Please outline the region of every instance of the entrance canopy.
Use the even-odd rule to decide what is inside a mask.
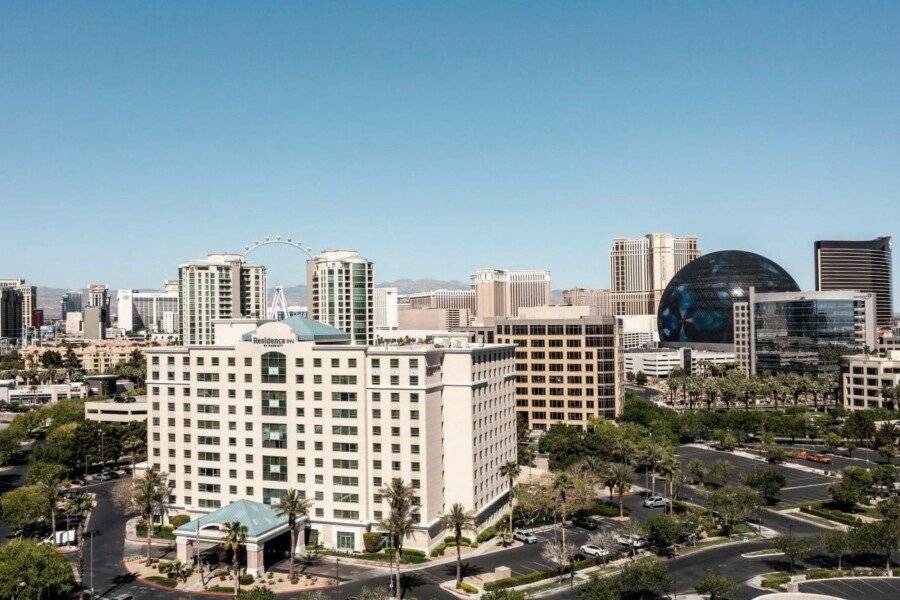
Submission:
[[[279,516],[276,510],[266,504],[242,499],[189,522],[183,525],[174,531],[176,538],[214,542],[220,542],[222,538],[225,524],[231,522],[238,522],[247,528],[247,543],[261,544],[283,533],[288,530],[288,519],[286,515]]]

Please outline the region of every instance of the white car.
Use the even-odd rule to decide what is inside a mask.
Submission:
[[[579,553],[584,556],[593,557],[603,557],[609,555],[611,551],[592,544],[587,544],[583,545],[579,548]]]
[[[636,536],[631,536],[616,534],[615,539],[619,544],[635,549],[641,549],[647,546],[648,542],[645,540]]]
[[[660,496],[650,496],[643,501],[643,506],[648,508],[652,508],[669,507],[672,501],[667,498]]]
[[[534,544],[538,543],[538,538],[533,534],[526,532],[518,531],[513,532],[513,539],[522,542],[526,544]]]

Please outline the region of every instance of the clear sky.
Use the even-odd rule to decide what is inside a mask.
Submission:
[[[654,231],[697,234],[703,251],[742,249],[760,252],[784,266],[804,288],[812,287],[812,243],[817,238],[858,239],[900,234],[900,8],[897,2],[480,2],[2,2],[0,18],[0,275],[20,275],[39,285],[80,286],[96,280],[118,287],[150,287],[175,274],[178,262],[275,234],[300,238],[315,248],[352,247],[376,261],[376,278],[425,277],[464,279],[477,266],[551,268],[555,286],[607,286],[609,240]],[[271,267],[273,282],[292,284],[304,280],[301,255],[271,248],[256,257]]]

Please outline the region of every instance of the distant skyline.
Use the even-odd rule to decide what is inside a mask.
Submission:
[[[115,289],[156,287],[177,274],[177,264],[217,250],[236,251],[267,234],[297,237],[315,249],[351,247],[374,261],[377,281],[426,277],[465,281],[476,267],[550,268],[554,287],[607,287],[610,240],[658,231],[699,236],[702,253],[733,248],[757,252],[781,264],[805,290],[813,287],[813,242],[818,239],[863,239],[900,234],[900,4],[888,2],[610,4],[573,2],[542,5],[495,3],[170,3],[6,2],[0,13],[0,276],[20,276],[37,285],[80,288],[99,280]],[[271,268],[270,284],[299,285],[306,278],[301,254],[267,247],[252,257]]]

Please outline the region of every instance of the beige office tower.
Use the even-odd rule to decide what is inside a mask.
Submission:
[[[426,292],[419,292],[410,294],[406,297],[407,301],[408,307],[412,309],[465,309],[471,312],[475,312],[475,291],[471,289],[467,290],[455,290],[439,289]]]
[[[518,317],[497,320],[496,342],[516,344],[516,393],[517,411],[526,416],[529,426],[536,430],[545,430],[555,423],[586,428],[591,417],[615,418],[622,413],[624,393],[624,364],[621,340],[621,323],[615,317],[591,315],[589,307],[573,306],[547,306],[521,309]]]
[[[673,276],[682,268],[700,255],[698,239],[693,236],[678,237],[666,233],[661,234],[648,234],[642,237],[633,239],[618,238],[613,240],[610,256],[611,299],[613,314],[620,315],[656,314],[663,291]]]
[[[513,271],[489,268],[477,270],[471,277],[471,284],[475,294],[475,316],[477,321],[481,323],[491,322],[496,319],[517,316],[519,308],[550,305],[550,274],[549,270]]]
[[[603,288],[594,288],[590,289],[582,288],[571,288],[562,291],[562,296],[564,304],[571,306],[587,306],[592,308],[596,315],[612,315],[611,301],[610,296],[610,290]]]
[[[243,254],[210,254],[207,259],[182,263],[179,267],[179,327],[184,345],[210,345],[214,343],[213,321],[219,319],[248,318],[261,318],[265,316],[266,306],[266,270],[264,266],[246,263]]]
[[[330,325],[350,334],[352,342],[356,344],[370,344],[374,339],[374,264],[355,251],[334,250],[326,251],[307,261],[307,293],[308,313],[310,318]]]
[[[215,346],[147,348],[148,464],[165,473],[173,485],[166,514],[203,515],[235,503],[262,503],[272,506],[290,489],[313,501],[303,528],[306,541],[345,551],[364,550],[363,533],[377,528],[391,508],[381,490],[397,477],[414,489],[413,527],[403,546],[428,552],[453,533],[442,527],[440,516],[455,502],[474,514],[478,531],[499,521],[507,507],[507,482],[499,473],[500,466],[516,458],[513,346],[459,343],[451,345],[411,344],[380,347],[350,344],[350,335],[328,325],[296,316],[283,320],[218,322]],[[188,559],[190,548],[178,539],[178,559]]]
[[[37,299],[36,286],[27,285],[26,280],[22,279],[13,278],[11,279],[0,279],[0,289],[6,288],[10,288],[20,292],[22,301],[21,318],[21,325],[23,331],[30,329],[34,326],[33,317],[34,311],[37,307]]]

